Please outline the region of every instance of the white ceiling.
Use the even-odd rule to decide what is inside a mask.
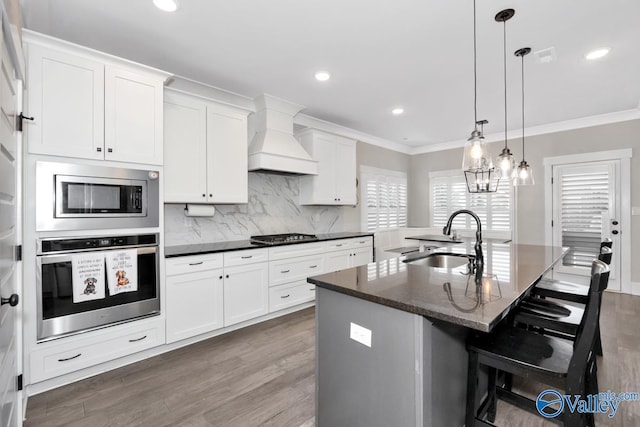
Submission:
[[[150,0],[22,0],[25,27],[142,63],[253,98],[264,92],[307,106],[303,113],[391,141],[416,146],[466,139],[473,127],[473,2],[467,0],[180,0],[180,10],[171,14],[156,9]],[[493,20],[496,12],[511,6],[517,13],[507,24],[507,65],[510,138],[520,130],[520,61],[512,52],[526,45],[536,51],[555,46],[558,60],[547,64],[538,63],[532,54],[525,58],[526,92],[526,127],[531,127],[640,108],[640,0],[588,0],[478,1],[478,119],[488,119],[487,134],[504,132],[502,52],[502,25]],[[599,61],[586,61],[583,54],[602,45],[611,47],[611,53]],[[332,79],[322,84],[313,78],[315,70],[330,70]],[[403,106],[406,114],[396,117],[389,113],[394,106]]]

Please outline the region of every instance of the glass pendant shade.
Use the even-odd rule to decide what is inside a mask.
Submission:
[[[509,149],[505,147],[500,154],[497,159],[497,166],[500,172],[502,178],[510,178],[514,173],[516,168],[514,156]]]
[[[514,176],[514,180],[513,182],[515,186],[519,186],[534,185],[533,170],[524,159],[519,165]]]
[[[488,149],[483,136],[482,132],[476,129],[472,132],[471,136],[464,147],[463,160],[462,168],[464,171],[469,170],[473,170],[493,168],[493,163]]]

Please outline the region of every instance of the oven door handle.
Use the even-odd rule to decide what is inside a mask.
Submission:
[[[64,262],[71,262],[72,258],[74,254],[80,254],[92,252],[101,252],[108,253],[114,251],[120,251],[124,250],[137,249],[137,254],[140,255],[154,253],[158,253],[158,246],[156,245],[140,247],[134,246],[134,247],[106,248],[98,248],[89,250],[85,250],[63,253],[59,253],[47,255],[39,255],[36,257],[40,264],[48,264]]]

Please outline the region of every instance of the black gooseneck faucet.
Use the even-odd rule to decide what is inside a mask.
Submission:
[[[481,223],[480,219],[473,211],[465,209],[461,209],[452,213],[449,218],[446,225],[443,229],[443,235],[450,235],[451,231],[452,223],[455,217],[461,214],[467,214],[471,216],[475,219],[477,227],[476,234],[476,241],[474,246],[475,252],[475,262],[476,272],[483,270],[483,266],[484,264],[483,260],[482,243],[482,236]]]

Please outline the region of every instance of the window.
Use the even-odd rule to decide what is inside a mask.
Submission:
[[[407,173],[361,166],[361,182],[362,230],[373,231],[381,229],[407,227]]]
[[[460,209],[468,209],[476,213],[481,221],[483,230],[502,231],[510,231],[512,227],[511,221],[512,213],[512,188],[510,180],[500,180],[497,192],[480,194],[476,193],[468,193],[464,176],[461,170],[435,172],[429,173],[431,197],[431,226],[436,227],[444,227],[451,213]],[[476,229],[474,220],[469,215],[461,215],[455,218],[452,229]]]

